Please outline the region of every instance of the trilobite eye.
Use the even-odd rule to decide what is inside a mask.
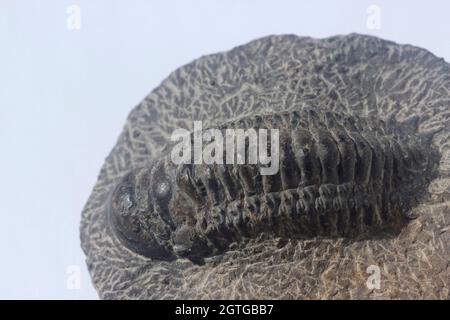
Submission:
[[[158,181],[154,190],[154,192],[155,196],[159,199],[163,199],[167,198],[170,194],[171,190],[171,187],[169,182],[167,179],[163,179],[163,180]]]
[[[132,189],[130,188],[122,187],[117,194],[116,198],[116,202],[118,206],[122,212],[125,212],[129,210],[135,205],[134,198],[132,191]]]
[[[131,195],[127,193],[127,194],[122,195],[122,199],[121,200],[124,208],[128,209],[132,208],[134,204],[132,200]]]

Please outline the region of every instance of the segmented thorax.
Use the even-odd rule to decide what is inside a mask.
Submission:
[[[355,238],[393,232],[403,225],[419,197],[423,195],[436,167],[439,155],[432,149],[429,139],[402,125],[394,122],[387,125],[382,121],[371,118],[360,118],[327,111],[305,109],[301,111],[252,117],[226,123],[216,128],[226,138],[228,129],[278,130],[278,153],[269,155],[278,157],[279,169],[275,174],[263,175],[261,169],[269,166],[260,162],[249,163],[252,144],[250,138],[244,139],[244,163],[186,164],[175,164],[170,161],[170,146],[166,156],[156,162],[151,173],[149,168],[139,169],[134,175],[139,176],[148,171],[149,178],[142,183],[134,184],[132,198],[140,197],[146,204],[138,210],[126,209],[127,205],[111,206],[110,217],[135,217],[120,224],[115,223],[118,219],[112,219],[116,233],[125,234],[125,238],[133,238],[133,247],[147,246],[151,249],[139,251],[153,258],[163,259],[185,257],[200,263],[204,257],[226,251],[231,243],[264,234],[288,238],[337,237]],[[138,221],[142,237],[129,236],[122,229],[130,230],[134,224]],[[165,193],[165,207],[158,204],[158,191]],[[273,151],[272,142],[261,144],[258,140],[258,147]],[[227,158],[226,141],[223,141],[223,159]],[[130,186],[126,179],[122,184]],[[113,194],[112,203],[118,197]],[[194,138],[190,141],[194,148]],[[139,241],[148,242],[142,245]]]

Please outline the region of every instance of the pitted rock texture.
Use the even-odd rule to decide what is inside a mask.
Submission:
[[[450,178],[450,65],[425,50],[407,45],[400,45],[372,37],[352,34],[319,40],[289,35],[264,37],[227,52],[203,57],[175,71],[131,112],[119,140],[104,164],[97,183],[83,211],[81,227],[81,240],[93,282],[101,298],[112,299],[172,299],[176,298],[235,299],[243,298],[266,299],[426,298],[445,299],[450,298]],[[161,151],[175,129],[182,128],[192,130],[193,120],[202,120],[205,126],[217,126],[231,119],[299,110],[305,107],[320,108],[360,116],[369,116],[384,120],[392,118],[401,123],[418,116],[418,133],[434,132],[430,144],[441,154],[436,175],[428,186],[427,195],[417,206],[418,218],[412,221],[394,237],[348,241],[344,239],[288,239],[262,234],[258,237],[231,244],[228,252],[205,259],[203,266],[186,259],[167,261],[153,260],[129,251],[114,235],[107,220],[107,203],[117,182],[133,168],[145,166],[161,156]],[[370,289],[366,284],[370,275],[367,271],[371,265],[380,270],[380,289]]]

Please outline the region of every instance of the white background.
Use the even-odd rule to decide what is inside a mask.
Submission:
[[[28,1],[0,0],[0,298],[96,298],[79,244],[79,229],[80,214],[96,180],[101,165],[115,143],[129,111],[173,70],[203,55],[226,50],[254,39],[271,34],[291,33],[319,38],[354,32],[374,35],[401,43],[408,43],[425,48],[450,62],[450,5],[445,1],[276,1],[187,1],[110,1]],[[81,29],[67,28],[67,8],[75,3],[81,10]],[[368,28],[375,12],[366,9],[375,4],[380,10],[379,29]],[[68,278],[71,265],[80,270],[80,288],[73,287],[73,278]]]

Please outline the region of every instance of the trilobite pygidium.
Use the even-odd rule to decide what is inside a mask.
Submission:
[[[220,125],[219,130],[230,128],[278,129],[280,137],[280,169],[276,175],[261,175],[258,164],[192,165],[172,163],[169,153],[147,167],[134,169],[121,180],[113,192],[109,204],[109,220],[115,235],[131,250],[154,259],[171,260],[182,256],[200,264],[204,257],[226,251],[231,243],[263,234],[286,238],[343,237],[351,239],[393,230],[404,224],[420,196],[424,194],[438,162],[438,155],[431,145],[430,134],[419,134],[414,126],[388,121],[384,122],[371,118],[362,118],[326,111],[306,110],[245,118]]]

